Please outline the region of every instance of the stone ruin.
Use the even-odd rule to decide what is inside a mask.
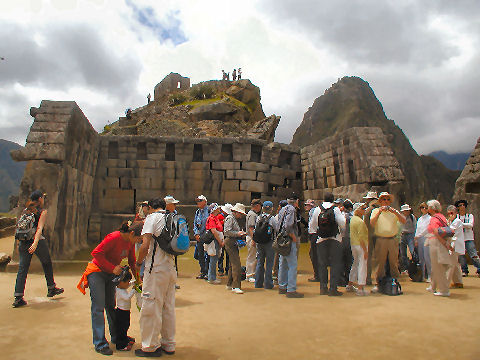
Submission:
[[[466,165],[456,182],[454,196],[454,200],[466,199],[468,202],[467,212],[473,214],[476,222],[474,229],[475,242],[478,250],[480,246],[480,224],[479,226],[480,218],[480,138],[479,138],[474,149],[466,163]]]
[[[192,222],[195,209],[194,197],[200,194],[206,195],[210,202],[241,202],[247,205],[254,197],[277,202],[294,192],[305,198],[322,199],[324,191],[332,191],[335,195],[358,200],[371,188],[396,192],[402,186],[403,174],[380,128],[352,128],[316,144],[302,148],[273,142],[274,131],[280,118],[274,116],[267,121],[276,122],[274,128],[257,123],[246,136],[228,137],[173,137],[163,136],[98,134],[75,102],[43,100],[39,108],[31,108],[31,114],[35,119],[29,133],[25,147],[10,153],[15,161],[28,161],[20,188],[19,204],[24,204],[32,190],[39,188],[47,193],[48,220],[45,231],[53,258],[69,259],[76,251],[100,242],[104,235],[116,229],[124,218],[132,217],[139,202],[158,196],[173,195],[181,201],[180,211]],[[189,79],[171,74],[171,87],[155,87],[155,98],[165,91],[172,91],[189,85]]]

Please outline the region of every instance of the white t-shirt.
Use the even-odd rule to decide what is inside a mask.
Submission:
[[[335,220],[339,229],[339,233],[333,238],[342,243],[342,232],[344,232],[346,225],[346,221],[345,217],[337,206],[336,208],[335,206],[334,211]],[[321,207],[316,207],[313,212],[309,223],[309,234],[316,234],[318,229],[318,217],[321,212]],[[322,207],[327,210],[335,204],[328,202],[323,202]],[[328,238],[323,238],[319,236],[317,239],[316,243],[320,243]]]
[[[129,311],[131,308],[131,299],[135,293],[136,292],[133,288],[129,290],[116,287],[116,305],[118,309]]]
[[[142,231],[142,235],[147,234],[151,234],[157,236],[159,236],[161,232],[165,225],[165,219],[166,215],[165,211],[160,211],[148,215],[145,220],[144,225]],[[165,265],[165,264],[173,266],[174,264],[174,256],[169,254],[164,251],[157,245],[156,246],[153,268],[159,267]],[[149,271],[150,269],[152,258],[155,241],[151,241],[145,261],[145,271]]]
[[[455,252],[461,255],[465,255],[465,243],[463,227],[463,222],[458,217],[454,219],[450,225],[450,228],[455,232],[453,237]]]

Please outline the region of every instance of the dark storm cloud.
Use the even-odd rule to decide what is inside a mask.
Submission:
[[[276,23],[287,26],[294,32],[306,35],[315,46],[346,64],[346,76],[357,75],[369,82],[383,106],[388,118],[393,119],[406,133],[415,149],[420,153],[443,149],[450,151],[471,151],[480,133],[480,103],[477,98],[480,91],[480,24],[478,20],[480,1],[453,2],[445,0],[432,2],[414,1],[405,2],[383,1],[359,1],[343,0],[326,2],[285,0],[281,2],[270,0],[262,4],[262,11]],[[471,58],[458,59],[463,54],[465,43],[452,41],[452,37],[442,32],[444,24],[451,25],[460,36],[465,36],[475,52]],[[300,122],[306,109],[298,109],[298,114],[287,110],[281,121],[293,131]],[[304,93],[296,96],[311,99],[310,106],[315,98],[323,94],[312,78],[312,85],[306,87]],[[283,138],[288,132],[283,128],[279,131]]]
[[[100,34],[94,29],[86,25],[63,25],[47,26],[35,29],[14,24],[2,24],[3,30],[0,34],[0,43],[2,47],[2,55],[6,59],[0,63],[0,87],[17,83],[26,86],[44,87],[48,89],[65,90],[73,86],[82,86],[123,97],[136,85],[141,68],[138,61],[132,56],[115,57],[115,53],[101,38]],[[40,39],[40,43],[35,42],[36,37]]]

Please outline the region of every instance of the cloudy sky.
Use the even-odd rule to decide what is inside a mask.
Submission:
[[[121,116],[127,107],[138,107],[146,103],[146,95],[171,71],[191,78],[192,83],[221,77],[221,68],[231,72],[233,68],[242,67],[244,76],[260,87],[265,115],[276,114],[282,116],[275,141],[288,143],[309,105],[340,77],[356,75],[369,82],[389,118],[394,120],[406,133],[417,152],[422,154],[437,150],[452,152],[471,152],[480,132],[480,0],[449,1],[329,0],[197,1],[98,0],[94,1],[55,0],[46,1],[0,0],[0,58],[0,110],[0,137],[23,144],[33,120],[28,114],[30,106],[38,106],[42,99],[76,101],[97,130]]]

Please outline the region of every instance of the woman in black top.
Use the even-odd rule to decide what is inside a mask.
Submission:
[[[18,245],[19,257],[19,264],[15,288],[13,307],[21,307],[28,303],[23,299],[26,280],[32,256],[35,253],[41,262],[44,271],[48,289],[47,296],[50,297],[63,293],[65,289],[56,287],[54,280],[52,263],[46,241],[42,234],[46,221],[47,211],[44,207],[46,194],[36,189],[30,196],[30,200],[37,207],[34,209],[35,219],[35,225],[36,231],[33,239],[27,240],[20,240]]]

